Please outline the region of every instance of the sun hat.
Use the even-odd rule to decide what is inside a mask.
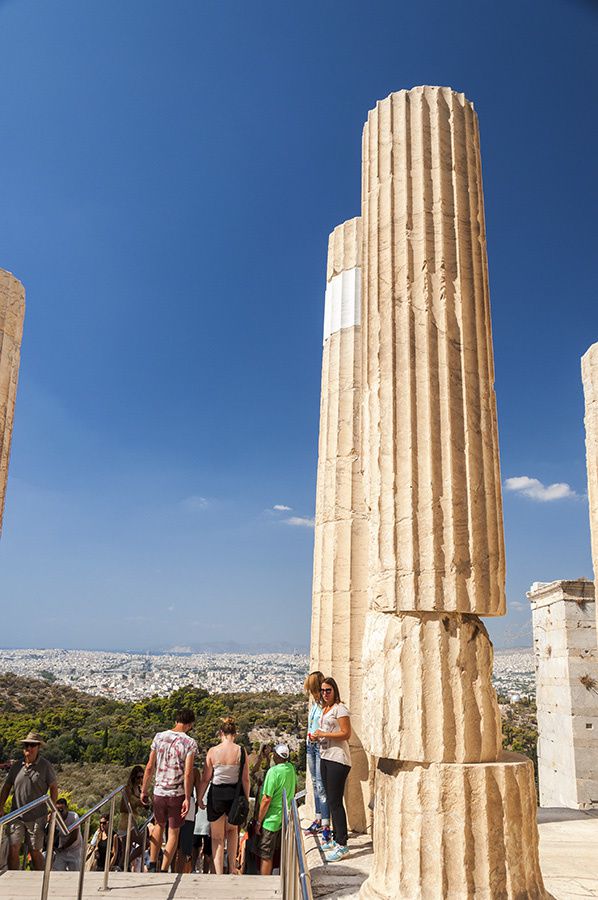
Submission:
[[[39,746],[44,746],[45,742],[39,734],[35,732],[31,731],[25,738],[21,739],[20,743],[33,743],[41,745]]]
[[[274,751],[276,755],[283,759],[288,759],[290,755],[290,751],[288,745],[284,743],[280,743],[275,746]]]

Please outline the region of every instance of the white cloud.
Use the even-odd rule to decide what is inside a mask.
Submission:
[[[575,498],[578,496],[568,483],[554,483],[547,486],[537,479],[526,476],[519,476],[506,479],[503,485],[507,491],[517,492],[533,500],[541,502],[546,502],[569,498]]]
[[[191,495],[181,501],[181,506],[188,511],[195,512],[206,509],[209,505],[208,499],[202,496],[196,495]]]
[[[509,608],[513,610],[518,612],[522,611],[526,608],[524,604],[518,601],[513,601],[508,604]]]
[[[174,612],[175,608],[175,606],[174,605],[170,605],[167,607],[167,611],[170,612]]]
[[[293,526],[312,528],[315,526],[315,521],[313,518],[293,516],[284,520],[285,524]]]
[[[272,508],[276,511],[283,512],[287,512],[292,510],[292,507],[282,504],[275,504]]]

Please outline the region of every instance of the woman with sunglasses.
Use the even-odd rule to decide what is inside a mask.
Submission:
[[[87,860],[86,869],[93,870],[103,871],[105,867],[108,839],[108,829],[109,821],[107,815],[101,815],[99,823],[99,827],[92,837],[89,847],[89,851],[87,855]],[[115,833],[113,837],[111,858],[110,859],[110,868],[112,869],[115,864],[118,853],[118,839]]]
[[[321,689],[324,681],[324,674],[319,671],[313,671],[306,677],[304,684],[304,690],[311,702],[308,718],[308,731],[306,743],[306,757],[314,794],[315,810],[315,819],[306,831],[312,834],[322,833],[322,842],[327,843],[330,839],[330,814],[321,774],[320,743],[312,736],[320,729],[323,705]]]
[[[349,740],[351,733],[350,713],[346,706],[342,703],[338,686],[333,677],[326,677],[322,683],[321,692],[323,706],[320,726],[311,737],[320,743],[320,760],[322,780],[332,818],[333,830],[333,838],[321,845],[326,852],[326,860],[331,862],[340,860],[349,853],[347,843],[348,839],[347,820],[343,800],[345,784],[351,767]]]

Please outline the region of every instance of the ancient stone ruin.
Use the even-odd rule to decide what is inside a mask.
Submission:
[[[358,737],[375,761],[373,796],[374,866],[359,896],[383,899],[546,898],[539,866],[535,787],[531,760],[502,752],[499,710],[491,683],[492,646],[480,617],[505,614],[503,526],[478,120],[466,96],[448,88],[422,87],[391,94],[370,112],[363,133],[361,319],[326,314],[336,327],[325,335],[316,529],[312,664],[326,662],[357,712]],[[329,265],[329,287],[340,272],[358,266],[358,249],[346,264],[342,252]],[[360,668],[358,646],[363,631]]]
[[[584,809],[598,807],[598,652],[596,634],[594,584],[585,578],[533,584],[527,596],[531,602],[536,670],[536,696],[538,731],[538,771],[540,803],[542,807],[560,807]]]
[[[586,455],[587,464],[588,493],[591,539],[591,546],[595,579],[598,579],[598,343],[594,343],[588,350],[582,358],[581,365],[585,402]],[[597,626],[598,630],[598,602],[596,606]]]
[[[6,490],[18,376],[25,304],[23,285],[9,272],[0,269],[0,531],[1,533]]]

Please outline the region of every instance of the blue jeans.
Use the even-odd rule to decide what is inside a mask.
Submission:
[[[307,741],[306,748],[307,763],[312,783],[314,792],[316,816],[322,818],[325,822],[329,822],[330,817],[328,801],[326,795],[322,779],[321,770],[320,748],[318,743]]]

